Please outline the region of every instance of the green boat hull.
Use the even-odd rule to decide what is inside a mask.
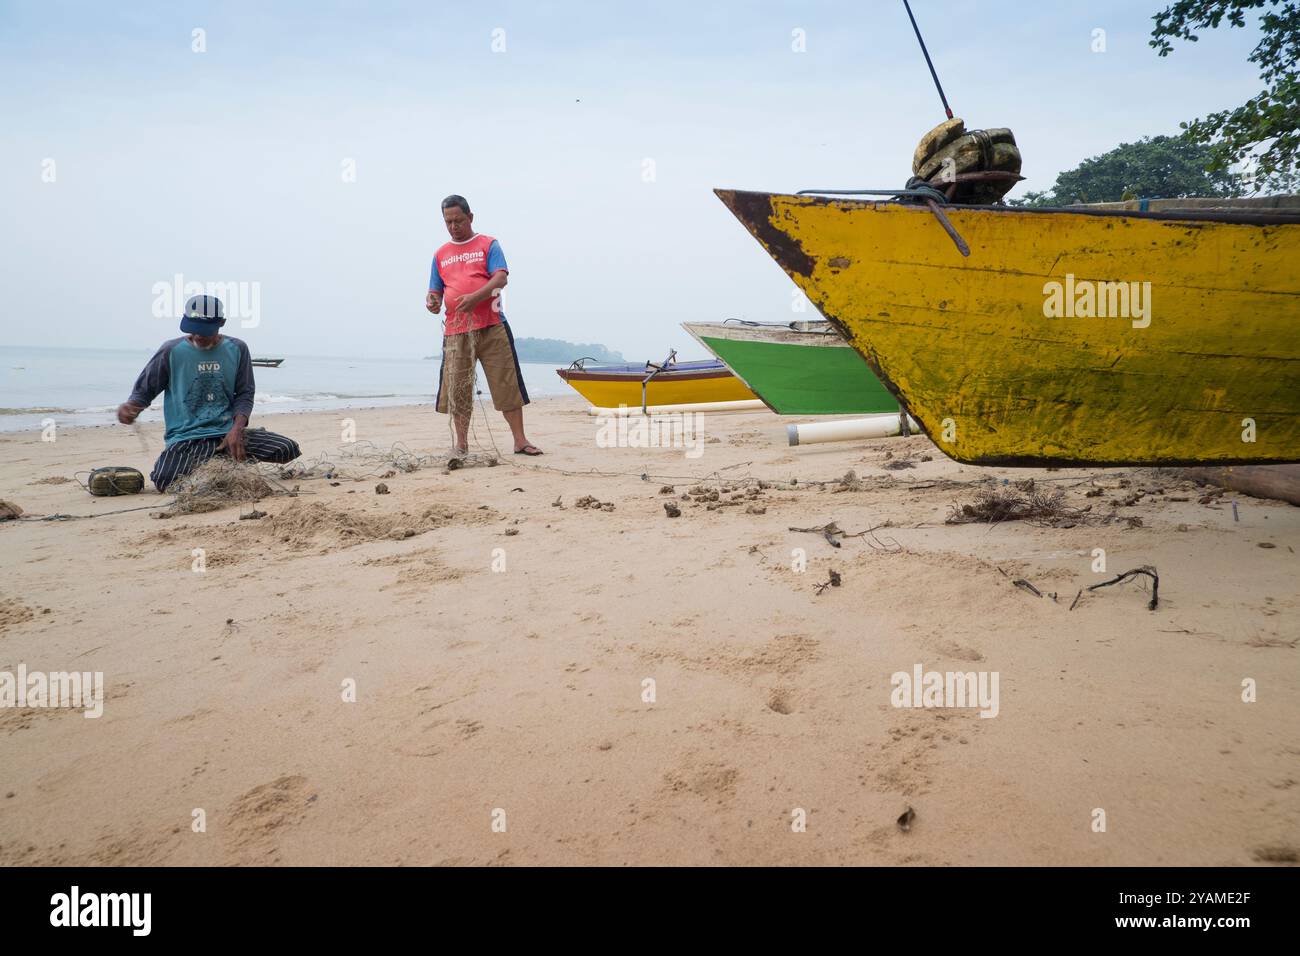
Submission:
[[[705,323],[687,323],[683,326],[725,364],[775,413],[785,415],[873,414],[899,411],[899,402],[883,385],[860,355],[836,336],[802,336],[809,343],[773,340],[801,338],[787,333],[779,335],[757,330],[750,338],[745,327]]]

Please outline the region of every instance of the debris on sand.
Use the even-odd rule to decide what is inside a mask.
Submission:
[[[1043,595],[1039,589],[1026,579],[1021,578],[1013,581],[1013,585],[1041,598]]]
[[[681,511],[679,506],[672,502],[664,502],[664,508],[668,518],[675,518],[680,517]]]
[[[20,517],[23,513],[23,509],[16,504],[5,500],[0,500],[0,521],[14,520]]]
[[[613,512],[615,508],[614,502],[602,502],[593,496],[588,495],[580,498],[575,502],[575,507],[583,509],[600,510],[607,512]]]
[[[223,455],[211,459],[193,472],[176,481],[167,489],[176,497],[166,514],[194,514],[217,510],[231,503],[256,501],[274,494],[276,490],[262,473],[257,463],[249,461],[237,462]]]
[[[1091,506],[1080,510],[1066,505],[1064,492],[1059,489],[1049,494],[1037,491],[1022,492],[1006,488],[980,491],[972,503],[953,505],[945,524],[990,523],[1020,520],[1056,527],[1068,527],[1097,520],[1090,515]]]
[[[828,581],[816,585],[815,594],[819,596],[829,587],[840,587],[842,583],[842,578],[838,571],[830,570]]]
[[[1149,610],[1154,611],[1158,605],[1158,594],[1159,580],[1157,569],[1153,566],[1141,566],[1118,575],[1113,579],[1090,586],[1087,590],[1092,591],[1119,583],[1140,576],[1150,577],[1152,582],[1151,593],[1151,599],[1147,605]]]
[[[832,547],[839,548],[843,545],[836,539],[845,534],[834,520],[824,525],[804,528],[790,527],[789,530],[793,532],[821,534]]]
[[[902,814],[897,818],[896,823],[899,829],[903,832],[909,832],[916,815],[914,810],[909,805]]]
[[[833,493],[843,492],[860,491],[866,487],[863,482],[859,479],[854,470],[850,470],[837,481],[835,487],[831,489]]]
[[[381,482],[376,485],[374,490],[376,495],[382,495],[389,494],[389,489],[386,483]]]

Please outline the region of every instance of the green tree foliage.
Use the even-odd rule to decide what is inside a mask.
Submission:
[[[1218,28],[1226,18],[1231,27],[1245,28],[1247,12],[1258,10],[1262,37],[1248,59],[1259,67],[1265,89],[1235,109],[1219,111],[1183,124],[1189,139],[1211,147],[1210,168],[1224,171],[1234,164],[1254,164],[1254,187],[1258,190],[1290,191],[1300,185],[1300,168],[1297,164],[1297,148],[1300,144],[1300,73],[1296,72],[1300,54],[1300,0],[1179,0],[1156,15],[1150,45],[1165,57],[1173,50],[1173,41],[1197,42],[1197,31]]]
[[[1027,192],[1023,198],[1010,200],[1011,205],[1036,206],[1063,206],[1075,203],[1107,202],[1138,198],[1183,198],[1191,196],[1239,196],[1243,190],[1240,178],[1228,169],[1207,170],[1213,147],[1193,142],[1186,137],[1154,136],[1123,144],[1101,155],[1086,160],[1076,168],[1060,173],[1051,191]]]

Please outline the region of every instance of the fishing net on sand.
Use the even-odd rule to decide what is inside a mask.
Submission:
[[[491,375],[500,371],[492,364],[495,360],[478,354],[477,344],[482,330],[474,330],[462,334],[444,335],[441,386],[445,394],[448,417],[448,428],[454,456],[462,459],[461,466],[499,464],[500,456],[482,397],[482,383],[478,382],[477,368],[482,364],[485,374]],[[479,422],[473,415],[476,398],[482,421],[481,435]]]
[[[215,456],[190,473],[176,480],[168,489],[175,499],[168,509],[169,514],[192,514],[215,510],[234,503],[254,502],[271,495],[284,492],[262,470],[271,467],[251,461],[237,462],[227,456]]]
[[[492,467],[501,463],[501,457],[476,378],[475,369],[481,360],[476,351],[476,336],[468,333],[444,337],[441,388],[446,400],[449,448],[440,452],[416,450],[401,442],[384,445],[364,440],[345,443],[332,452],[323,452],[311,459],[302,459],[276,468],[274,474],[282,480],[307,479],[348,480],[358,481],[427,469],[447,471],[473,467]],[[464,447],[458,447],[457,421],[462,422],[466,437]],[[476,399],[481,414],[473,415]]]

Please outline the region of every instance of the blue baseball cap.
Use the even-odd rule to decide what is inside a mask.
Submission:
[[[185,332],[206,336],[216,335],[225,323],[225,319],[221,302],[216,296],[198,295],[188,299],[180,324],[180,329]]]

